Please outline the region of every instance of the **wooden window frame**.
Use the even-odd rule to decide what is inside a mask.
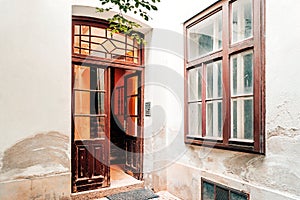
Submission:
[[[184,139],[186,144],[190,144],[218,148],[262,154],[265,154],[265,0],[252,0],[253,5],[252,9],[253,15],[253,21],[252,28],[253,34],[250,38],[231,44],[231,4],[237,0],[220,0],[184,23],[185,49],[185,102],[185,128]],[[206,126],[205,121],[206,116],[205,105],[202,106],[202,136],[197,137],[195,136],[189,135],[188,102],[188,71],[196,67],[202,66],[202,67],[211,62],[222,60],[223,102],[222,116],[223,120],[223,138],[205,138],[205,130]],[[230,141],[231,129],[231,99],[230,56],[243,52],[249,50],[253,50],[253,142],[249,142],[235,139]],[[208,54],[193,60],[189,60],[188,50],[188,30],[189,28],[214,14],[222,9],[222,49]],[[205,101],[205,92],[203,93],[205,90],[205,86],[202,86],[202,102]],[[202,78],[206,76],[203,72]]]
[[[107,32],[105,34],[106,36],[107,37],[103,37],[108,40],[120,42],[111,37],[107,31],[108,27],[109,29],[109,25],[108,21],[96,18],[80,16],[73,16],[72,19],[72,61],[80,63],[83,59],[86,62],[93,64],[100,65],[98,64],[105,65],[111,65],[113,62],[113,66],[121,68],[128,68],[132,67],[132,69],[137,68],[143,67],[144,63],[144,53],[143,44],[138,44],[137,53],[136,57],[137,61],[136,63],[131,61],[126,60],[119,60],[115,58],[106,58],[100,57],[93,55],[87,55],[79,53],[75,53],[73,49],[77,48],[81,49],[81,47],[74,47],[75,25],[91,26],[94,27],[103,29]],[[89,37],[89,48],[85,49],[85,50],[89,51],[89,53],[92,51],[91,46],[91,37],[96,35],[91,35],[91,31],[90,30],[88,35],[85,36]],[[130,37],[125,35],[125,43],[124,41],[125,48],[125,52],[128,50],[127,37]],[[141,38],[144,38],[144,34],[139,32],[134,31],[131,33],[134,33],[139,34]],[[75,35],[81,37],[81,33],[79,35]]]

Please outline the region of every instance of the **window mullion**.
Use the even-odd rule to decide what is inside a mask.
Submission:
[[[223,143],[228,146],[228,142],[230,135],[230,127],[231,129],[230,122],[231,124],[230,115],[231,108],[230,105],[230,73],[229,52],[230,34],[229,11],[229,3],[227,2],[225,3],[224,3],[222,8],[223,12],[223,33],[222,37],[223,45],[223,55],[222,62],[223,90],[223,139]]]
[[[201,67],[202,71],[202,137],[205,137],[206,135],[206,78],[207,80],[206,75],[206,65],[204,64],[203,63]]]

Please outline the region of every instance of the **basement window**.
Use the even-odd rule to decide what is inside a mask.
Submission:
[[[185,84],[185,141],[187,144],[202,145],[212,147],[234,150],[258,153],[264,154],[265,150],[264,138],[265,126],[265,107],[264,96],[265,92],[264,61],[264,0],[239,0],[231,1],[230,0],[217,2],[207,9],[185,22],[184,26],[186,39],[185,42],[185,75],[186,79]]]
[[[202,178],[202,186],[201,199],[204,200],[248,200],[249,198],[249,194],[244,193],[244,192],[233,189],[223,185],[218,184],[208,180]]]

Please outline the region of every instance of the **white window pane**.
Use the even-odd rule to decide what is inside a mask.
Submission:
[[[222,137],[222,129],[223,125],[222,116],[222,102],[220,101],[211,101],[213,102],[208,102],[206,105],[206,136],[215,137]]]
[[[189,94],[188,92],[189,101],[197,100],[201,100],[202,98],[202,68],[196,68],[188,71],[188,82]]]
[[[222,48],[222,11],[220,11],[195,25],[188,29],[188,56],[189,60],[195,59],[202,56],[214,51],[218,50]]]
[[[188,109],[189,115],[189,135],[203,136],[202,135],[202,104],[200,103],[190,103],[189,106],[189,111]]]
[[[250,98],[241,98],[233,100],[232,101],[232,132],[231,137],[235,139],[248,139],[253,140],[253,99],[252,97]]]
[[[252,4],[252,0],[241,0],[239,1],[235,1],[232,5],[232,42],[234,43],[248,38],[252,36],[253,34],[253,19]]]
[[[232,91],[232,95],[239,95],[252,94],[253,92],[253,52],[251,51],[247,51],[249,52],[244,52],[233,56],[232,58],[231,56],[231,79]]]
[[[208,99],[222,97],[222,66],[220,61],[218,62],[216,62],[208,64],[206,68],[206,83],[207,87],[206,94]]]

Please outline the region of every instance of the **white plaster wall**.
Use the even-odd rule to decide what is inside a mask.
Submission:
[[[0,120],[0,199],[33,199],[38,198],[45,199],[68,198],[70,193],[70,154],[71,110],[71,3],[65,0],[30,0],[26,1],[10,0],[0,0]]]
[[[68,1],[50,0],[45,0],[41,1],[37,0],[21,1],[15,0],[0,0],[0,53],[1,57],[0,62],[0,111],[0,153],[18,141],[27,137],[42,132],[57,131],[70,136],[71,96],[71,6]]]
[[[299,77],[300,71],[299,57],[300,53],[300,26],[299,21],[300,15],[299,10],[300,6],[300,2],[296,0],[276,1],[276,2],[268,0],[266,2],[266,85],[266,93],[267,127],[269,131],[274,129],[279,126],[285,129],[289,129],[293,128],[298,129],[300,128],[300,81]]]

